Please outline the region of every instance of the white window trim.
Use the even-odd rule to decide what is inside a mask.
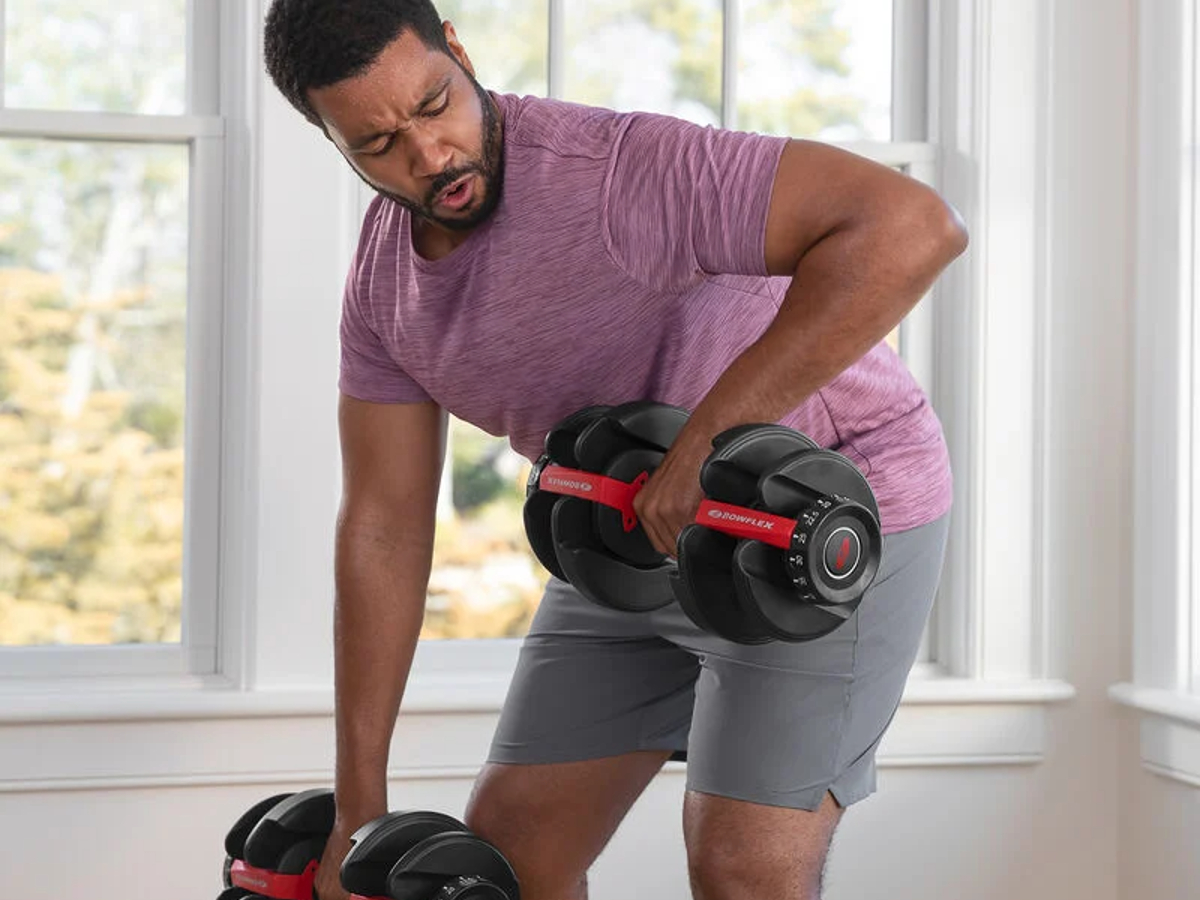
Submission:
[[[882,756],[885,765],[971,765],[1038,761],[1043,754],[1046,704],[1071,698],[1075,689],[1062,680],[1062,637],[1046,587],[1041,496],[1046,495],[1043,424],[1048,418],[1044,344],[1050,254],[1046,166],[1053,119],[1048,84],[1051,10],[1038,0],[930,0],[930,136],[936,148],[937,183],[971,228],[972,249],[945,273],[933,295],[933,395],[952,446],[957,498],[937,628],[935,661],[915,668]],[[341,159],[257,76],[240,88],[241,115],[229,121],[229,133],[253,142],[226,182],[246,206],[250,231],[231,254],[227,286],[248,300],[225,330],[226,439],[222,461],[222,667],[229,690],[117,689],[100,696],[49,690],[0,699],[0,725],[11,731],[91,720],[278,718],[315,721],[326,744],[331,713],[331,535],[339,488],[337,440],[328,434],[334,418],[336,353],[328,337],[336,326],[341,285],[360,215],[358,182]],[[495,714],[505,693],[518,647],[517,641],[439,641],[420,644],[401,715],[447,722],[447,712]],[[284,244],[265,224],[268,215],[311,220],[314,245],[341,240],[340,259],[316,276],[307,267],[308,245]],[[305,306],[305,320],[285,336],[307,367],[278,371],[282,338],[260,324],[328,292],[324,307]],[[236,45],[246,72],[258,72],[259,10],[243,14]],[[306,764],[305,773],[332,773],[330,755]],[[242,770],[203,777],[251,778]],[[307,407],[300,425],[292,414],[301,402]],[[399,727],[397,741],[411,740],[412,731]],[[310,485],[303,493],[290,492],[297,480]],[[292,198],[303,183],[305,206]]]
[[[1194,565],[1195,518],[1200,506],[1200,481],[1193,476],[1200,457],[1194,438],[1200,414],[1196,396],[1200,317],[1194,315],[1197,267],[1197,118],[1200,113],[1200,46],[1196,0],[1167,0],[1139,5],[1136,260],[1134,409],[1132,561],[1155,560],[1133,570],[1133,679],[1110,686],[1109,698],[1139,713],[1141,760],[1146,770],[1200,787],[1200,635],[1195,628],[1200,622],[1200,566]]]
[[[220,353],[221,343],[226,202],[224,171],[227,148],[218,87],[222,24],[231,24],[229,1],[196,4],[188,3],[187,39],[186,114],[154,115],[0,108],[0,137],[185,144],[190,148],[189,181],[187,343],[187,401],[185,407],[185,501],[182,639],[178,644],[4,647],[0,653],[0,672],[8,684],[0,693],[26,689],[29,684],[78,682],[82,678],[98,678],[102,684],[114,680],[149,678],[181,689],[218,680],[218,525],[221,448]]]

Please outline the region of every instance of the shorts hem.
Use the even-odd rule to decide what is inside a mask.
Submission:
[[[826,793],[830,793],[840,807],[846,808],[867,798],[876,792],[877,788],[873,778],[864,782],[858,780],[846,785],[841,785],[835,780],[818,787],[792,792],[771,792],[765,789],[757,791],[735,788],[722,788],[701,783],[698,779],[688,777],[687,790],[767,806],[796,809],[812,812],[818,809]]]
[[[490,763],[516,765],[536,765],[587,761],[614,757],[636,752],[657,751],[675,753],[687,750],[686,746],[662,744],[638,744],[627,746],[614,744],[587,747],[543,744],[532,746],[519,747],[505,746],[492,746],[485,760]]]

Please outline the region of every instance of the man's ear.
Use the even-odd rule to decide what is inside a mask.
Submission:
[[[468,71],[472,77],[476,77],[476,73],[468,55],[457,37],[453,24],[448,19],[443,22],[444,34],[448,45],[453,55],[466,71]]]

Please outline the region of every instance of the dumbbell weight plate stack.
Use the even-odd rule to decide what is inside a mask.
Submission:
[[[720,435],[701,471],[701,485],[710,500],[740,508],[739,514],[710,508],[710,516],[739,518],[760,528],[774,528],[789,520],[790,535],[772,536],[771,540],[791,540],[786,549],[753,539],[729,537],[699,524],[687,526],[680,538],[679,572],[671,584],[685,612],[703,628],[740,643],[760,643],[774,639],[793,642],[816,639],[838,627],[854,611],[878,569],[881,542],[876,501],[866,480],[850,461],[836,452],[821,449],[800,433],[778,425],[746,425]]]
[[[567,580],[558,561],[551,528],[551,519],[555,504],[561,497],[557,494],[537,489],[542,472],[549,465],[554,464],[574,469],[579,467],[574,448],[580,432],[612,407],[604,405],[594,405],[582,409],[566,417],[547,433],[542,454],[533,467],[528,480],[523,511],[525,530],[532,550],[541,564],[557,578]]]
[[[658,466],[689,416],[683,408],[646,401],[636,401],[605,409],[589,408],[565,420],[547,435],[547,452],[535,467],[528,486],[525,515],[527,535],[539,559],[555,574],[568,581],[591,601],[617,610],[646,612],[670,604],[672,597],[668,577],[675,565],[653,547],[641,526],[620,510],[576,496],[566,496],[543,489],[542,479],[549,464],[585,472],[626,483],[642,483]],[[542,557],[553,551],[553,565]]]
[[[440,813],[424,811],[391,812],[361,827],[352,836],[352,846],[340,869],[341,884],[355,898],[389,898],[393,900],[519,900],[519,886],[511,865],[493,845],[470,832],[464,823]]]
[[[223,873],[225,888],[218,900],[242,900],[262,895],[280,897],[305,897],[310,895],[317,867],[334,822],[334,798],[331,789],[314,789],[295,793],[278,794],[258,802],[241,816],[227,834],[225,842],[226,858]]]
[[[231,874],[233,865],[236,860],[244,860],[245,844],[247,838],[264,814],[281,801],[293,795],[291,791],[270,796],[256,803],[242,814],[228,832],[224,842],[226,854],[222,875],[222,880],[226,889],[246,891],[234,888]],[[228,900],[224,892],[218,900]]]
[[[800,526],[788,550],[781,550],[753,540],[741,540],[734,554],[732,569],[739,598],[761,629],[783,641],[813,640],[834,630],[853,613],[879,568],[881,542],[876,501],[864,475],[845,457],[830,450],[811,450],[788,455],[759,479],[759,506],[775,515],[798,519]]]
[[[763,644],[773,637],[745,607],[736,587],[731,559],[742,541],[699,524],[690,524],[682,530],[678,543],[678,569],[670,580],[673,593],[690,619],[703,630],[741,644]],[[740,425],[721,433],[713,441],[714,448],[701,468],[701,487],[707,497],[737,506],[750,507],[756,503],[760,476],[784,457],[799,450],[815,450],[817,445],[798,431],[781,425]]]

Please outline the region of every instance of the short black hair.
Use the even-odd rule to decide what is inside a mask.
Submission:
[[[450,54],[439,15],[431,0],[272,0],[264,24],[264,55],[267,72],[278,89],[309,121],[323,129],[323,124],[308,100],[307,90],[328,86],[366,71],[386,46],[407,30],[412,30],[427,48]]]

